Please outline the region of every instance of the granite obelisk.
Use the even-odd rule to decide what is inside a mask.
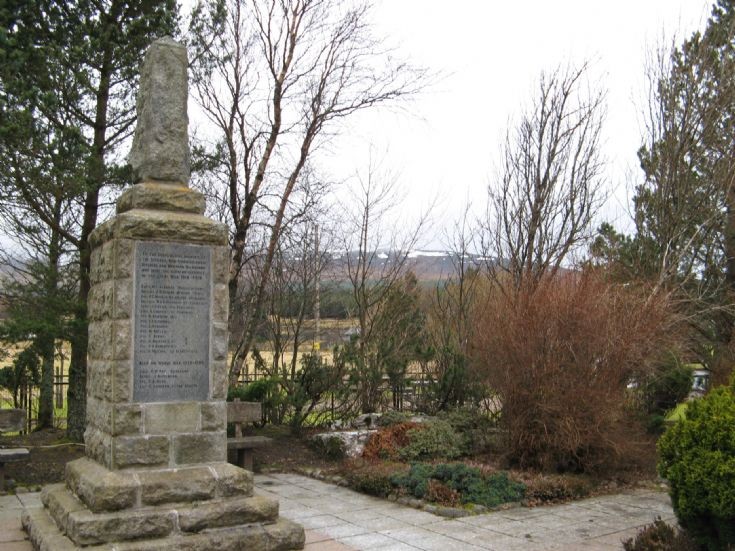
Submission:
[[[96,229],[91,236],[91,287],[88,307],[89,317],[86,458],[68,463],[64,483],[46,487],[41,495],[45,508],[25,511],[22,520],[35,549],[59,551],[78,548],[128,550],[286,550],[303,548],[303,528],[278,517],[278,502],[253,495],[253,473],[226,463],[226,431],[228,268],[227,228],[204,216],[204,196],[188,187],[189,159],[187,104],[187,49],[167,37],[152,44],[142,63],[137,125],[130,161],[138,182],[119,197],[116,216]]]

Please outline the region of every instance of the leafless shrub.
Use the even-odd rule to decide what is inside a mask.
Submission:
[[[666,295],[653,295],[632,287],[610,285],[596,274],[568,274],[543,280],[537,285],[525,285],[515,294],[496,289],[489,295],[487,307],[478,309],[472,364],[487,384],[497,391],[502,403],[501,424],[506,429],[508,459],[522,468],[583,472],[599,471],[631,458],[636,450],[637,435],[642,434],[628,408],[630,400],[626,386],[639,375],[648,371],[659,356],[675,343],[674,323]]]

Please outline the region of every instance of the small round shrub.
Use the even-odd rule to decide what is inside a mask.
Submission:
[[[643,527],[636,536],[623,542],[623,547],[625,551],[698,551],[699,547],[686,533],[679,529],[671,526],[657,517],[653,524]]]
[[[435,459],[453,459],[460,456],[463,450],[463,439],[452,427],[447,421],[436,419],[428,422],[416,425],[406,432],[408,443],[399,449],[399,457],[404,461],[411,462]]]
[[[310,441],[311,447],[320,455],[327,459],[335,461],[343,459],[346,457],[346,442],[337,436],[329,436],[322,438],[312,438]]]
[[[383,427],[406,423],[410,421],[411,417],[408,413],[395,410],[389,410],[384,413],[378,418],[376,423],[378,427]]]
[[[473,503],[493,507],[508,502],[517,501],[523,498],[525,494],[525,486],[521,483],[511,480],[506,472],[500,472],[489,474],[484,474],[477,468],[468,466],[462,463],[436,465],[433,477],[444,482],[461,493],[463,503]]]
[[[346,469],[344,475],[350,487],[357,491],[372,495],[379,497],[385,497],[392,493],[394,486],[391,480],[395,477],[406,471],[407,467],[401,464],[386,462],[379,463],[349,464]]]
[[[663,434],[658,444],[660,459],[658,467],[660,475],[668,480],[674,509],[681,526],[704,547],[711,550],[724,549],[735,543],[735,387],[718,387],[703,398],[690,403],[685,416]]]
[[[494,445],[497,435],[495,431],[496,426],[496,422],[487,415],[477,410],[464,408],[459,408],[437,414],[439,418],[449,423],[452,427],[462,438],[462,454],[477,454],[485,452]]]
[[[492,421],[486,416],[475,410],[466,408],[459,408],[446,411],[438,412],[437,417],[448,422],[454,428],[460,432],[466,432],[472,429],[488,427],[492,425]]]
[[[428,490],[428,484],[434,470],[432,466],[424,463],[418,463],[411,465],[410,470],[406,473],[397,474],[390,478],[393,485],[407,490],[413,496],[419,498],[424,498]]]

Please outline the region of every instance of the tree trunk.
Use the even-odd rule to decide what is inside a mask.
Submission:
[[[49,428],[53,426],[54,401],[54,365],[56,333],[61,322],[58,310],[54,308],[45,315],[52,317],[51,324],[57,330],[46,330],[42,332],[37,340],[42,361],[38,419],[38,428]],[[58,231],[52,229],[51,240],[48,251],[48,270],[44,277],[45,297],[49,304],[53,304],[54,297],[58,293],[59,265],[61,253],[61,237]],[[54,206],[54,222],[56,226],[60,225],[62,200],[57,197]]]
[[[67,436],[80,442],[83,438],[86,421],[86,390],[88,334],[87,303],[90,287],[90,264],[91,252],[89,244],[89,236],[96,226],[99,200],[99,192],[105,181],[105,160],[107,120],[112,69],[112,44],[108,44],[103,56],[103,61],[100,71],[100,80],[97,93],[93,143],[89,161],[88,188],[85,199],[83,220],[80,237],[79,280],[79,290],[71,339],[71,358],[69,372]]]
[[[46,332],[43,336],[38,339],[39,350],[42,359],[40,389],[39,406],[37,424],[37,428],[51,428],[53,424],[54,401],[53,390],[54,366],[54,339],[51,333]]]
[[[726,223],[725,238],[726,270],[725,276],[726,280],[726,288],[730,299],[735,293],[735,190],[732,185],[728,185],[727,193]]]
[[[720,325],[718,338],[722,344],[714,365],[711,384],[726,384],[732,371],[735,360],[735,328],[734,317],[730,310],[725,310],[720,317]],[[735,190],[731,183],[726,190],[726,216],[724,236],[724,246],[726,259],[725,272],[725,287],[723,300],[724,304],[732,304],[735,299]]]
[[[74,441],[82,441],[86,424],[86,386],[88,331],[87,310],[87,299],[89,292],[89,255],[87,239],[88,235],[83,238],[83,244],[80,254],[79,276],[80,278],[79,291],[75,307],[73,324],[70,337],[71,345],[71,354],[69,370],[67,397],[68,408],[67,415],[67,436]]]

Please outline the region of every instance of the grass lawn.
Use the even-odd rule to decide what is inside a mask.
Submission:
[[[686,411],[688,407],[688,402],[682,402],[675,407],[666,417],[666,421],[673,422],[678,421],[685,418]]]

